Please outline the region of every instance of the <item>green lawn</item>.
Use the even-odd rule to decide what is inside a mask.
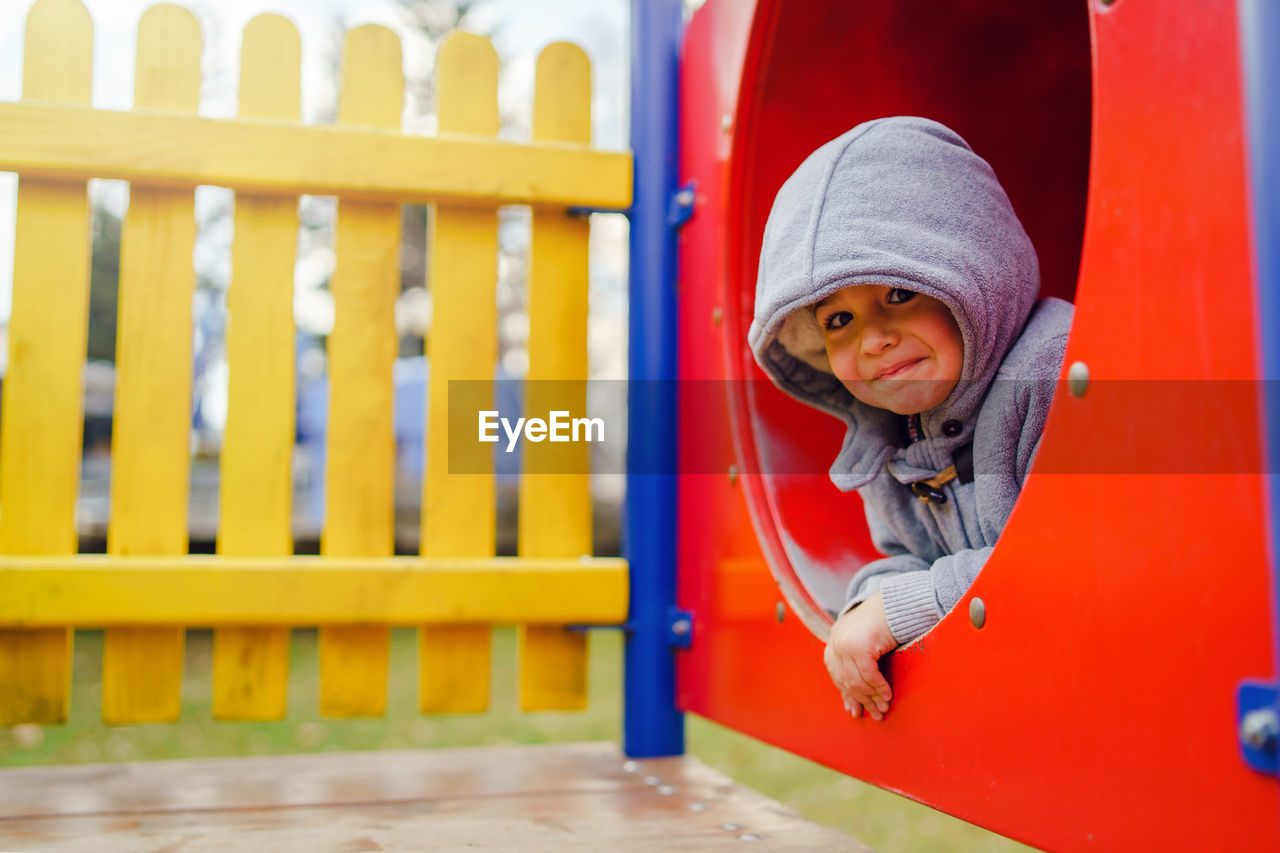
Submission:
[[[0,731],[0,766],[261,754],[618,739],[620,728],[621,684],[621,638],[616,630],[592,633],[590,707],[586,712],[522,714],[516,710],[516,645],[514,629],[495,630],[491,711],[479,716],[424,717],[416,711],[416,642],[413,630],[393,630],[391,682],[385,719],[335,720],[318,717],[316,634],[311,631],[294,631],[288,718],[272,723],[220,723],[212,720],[210,709],[211,634],[205,630],[188,632],[183,719],[175,725],[105,727],[99,720],[101,632],[77,632],[71,717],[66,726],[24,726]],[[881,851],[1014,851],[1025,847],[691,715],[688,719],[689,751],[743,784],[770,795],[817,822],[832,826]]]

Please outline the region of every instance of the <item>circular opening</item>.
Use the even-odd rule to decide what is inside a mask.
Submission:
[[[847,0],[809,0],[805,3],[759,0],[744,67],[728,207],[738,215],[731,223],[728,307],[731,378],[762,381],[734,382],[735,439],[746,469],[768,473],[743,480],[753,519],[773,575],[804,622],[822,637],[844,600],[846,582],[857,567],[880,556],[870,541],[859,496],[838,492],[825,473],[841,444],[843,424],[792,399],[764,380],[746,345],[764,225],[777,189],[811,151],[859,123],[882,116],[918,114],[953,127],[993,168],[1039,253],[1043,296],[1073,299],[1080,260],[1088,179],[1091,107],[1091,57],[1087,6],[1077,0],[1044,0],[1034,3],[993,0],[883,0],[852,3]]]

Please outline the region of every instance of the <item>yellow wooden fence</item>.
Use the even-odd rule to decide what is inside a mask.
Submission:
[[[285,714],[289,627],[320,626],[321,713],[334,716],[380,715],[387,693],[388,625],[420,626],[420,705],[424,712],[481,711],[488,704],[490,625],[520,624],[522,708],[580,708],[586,703],[585,636],[564,624],[622,622],[627,610],[626,563],[590,556],[591,508],[586,475],[556,474],[521,478],[519,558],[496,558],[494,475],[448,473],[448,379],[492,380],[496,358],[497,209],[506,204],[532,205],[530,379],[586,379],[587,221],[566,215],[570,206],[626,208],[631,194],[631,156],[590,149],[590,68],[583,51],[563,42],[544,49],[537,64],[532,142],[498,140],[498,59],[486,38],[455,32],[437,59],[439,134],[430,138],[399,132],[404,84],[399,40],[383,27],[363,26],[346,34],[338,124],[306,127],[299,122],[300,40],[290,21],[270,14],[253,19],[244,30],[238,119],[199,118],[201,35],[190,12],[167,4],[147,10],[139,26],[134,111],[91,109],[92,21],[78,0],[38,0],[27,18],[22,101],[0,104],[0,170],[19,173],[10,354],[0,421],[0,724],[63,721],[68,715],[73,627],[104,627],[103,716],[110,723],[165,721],[178,717],[185,627],[214,626],[214,715],[227,720],[274,719]],[[326,517],[320,557],[291,556],[291,460],[294,438],[293,281],[299,193],[338,196],[334,327],[330,339]],[[227,342],[229,411],[222,454],[218,556],[187,556],[195,185],[231,187],[236,192]],[[129,180],[131,197],[122,233],[110,523],[106,556],[78,555],[74,516],[79,474],[90,252],[87,179]],[[432,202],[429,250],[433,313],[420,557],[394,557],[392,379],[402,202]],[[582,411],[586,399],[572,390],[562,407]]]

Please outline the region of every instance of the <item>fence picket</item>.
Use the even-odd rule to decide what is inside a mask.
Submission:
[[[495,485],[491,467],[486,474],[451,475],[448,470],[448,383],[451,378],[492,381],[496,365],[497,211],[490,209],[467,208],[441,203],[432,209],[429,248],[433,316],[427,349],[431,367],[428,388],[427,466],[424,486],[421,552],[426,557],[487,557],[495,553]],[[488,708],[492,633],[489,625],[420,626],[419,703],[423,713],[481,712]],[[437,61],[437,100],[440,131],[496,137],[500,124],[497,101],[498,58],[490,41],[473,34],[455,32],[442,44]]]
[[[529,282],[529,384],[526,389],[526,417],[546,417],[550,411],[569,411],[574,418],[586,415],[588,272],[588,223],[557,210],[535,210],[533,214]],[[547,442],[525,445],[523,461],[526,471],[556,471],[520,477],[519,550],[521,557],[579,556],[592,553],[592,513],[588,466],[588,446],[584,443],[553,444]],[[520,628],[520,696],[523,710],[577,710],[587,706],[587,635],[556,626],[525,626]],[[570,43],[555,43],[542,50],[536,68],[533,137],[536,141],[590,143],[591,83],[589,60],[583,51]]]
[[[394,540],[394,496],[393,365],[398,345],[393,316],[399,283],[398,254],[401,241],[401,207],[397,203],[339,201],[336,240],[337,264],[331,285],[335,304],[335,325],[328,342],[330,399],[327,441],[326,519],[321,551],[327,556],[392,556]],[[323,715],[341,717],[381,715],[385,710],[390,636],[386,626],[325,626],[320,635],[321,685],[320,704]],[[346,34],[338,123],[393,128],[400,127],[404,86],[399,39],[390,31],[379,26],[363,26]]]
[[[132,187],[122,233],[110,520],[107,552],[116,555],[166,555],[186,553],[191,426],[193,257],[196,227],[192,191]],[[103,718],[109,723],[175,721],[180,715],[184,628],[113,628],[106,631],[103,658]],[[134,107],[196,113],[199,103],[202,40],[198,24],[191,12],[173,5],[158,5],[145,12],[139,24]]]
[[[78,548],[74,517],[80,467],[83,404],[82,369],[86,354],[90,251],[88,202],[85,182],[62,183],[21,178],[18,189],[12,309],[9,330],[9,364],[4,383],[0,435],[0,554],[74,554]],[[0,725],[62,722],[68,717],[72,633],[70,627],[39,630],[0,629]],[[23,80],[23,98],[90,103],[93,38],[92,20],[78,0],[39,0],[29,12],[26,26]]]
[[[287,556],[291,554],[292,459],[295,425],[293,283],[298,225],[296,199],[241,194],[236,197],[231,285],[228,294],[228,413],[221,458],[218,554],[233,556]],[[280,719],[286,714],[290,629],[283,627],[225,627],[215,631],[213,662],[213,715],[220,719],[249,720]],[[300,120],[301,41],[293,23],[277,15],[260,15],[248,23],[243,38],[239,112],[243,116]]]

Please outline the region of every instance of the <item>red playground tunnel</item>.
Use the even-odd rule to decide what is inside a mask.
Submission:
[[[1240,26],[1235,3],[1055,0],[1032,4],[986,0],[786,3],[710,1],[694,15],[686,33],[682,74],[682,177],[696,192],[695,212],[682,233],[680,275],[680,606],[697,614],[697,638],[679,668],[679,706],[1000,832],[1043,847],[1278,849],[1280,837],[1275,781],[1246,762],[1238,729],[1248,682],[1275,680],[1274,623],[1263,457],[1261,324],[1252,249]],[[852,569],[875,557],[858,496],[837,491],[825,473],[843,432],[840,423],[787,397],[765,380],[746,346],[762,232],[776,189],[810,151],[863,120],[898,114],[930,117],[954,127],[999,174],[1041,258],[1042,293],[1074,301],[1076,312],[1060,383],[1037,460],[995,553],[963,601],[932,632],[887,658],[897,704],[882,724],[848,716],[822,667],[823,639]]]

